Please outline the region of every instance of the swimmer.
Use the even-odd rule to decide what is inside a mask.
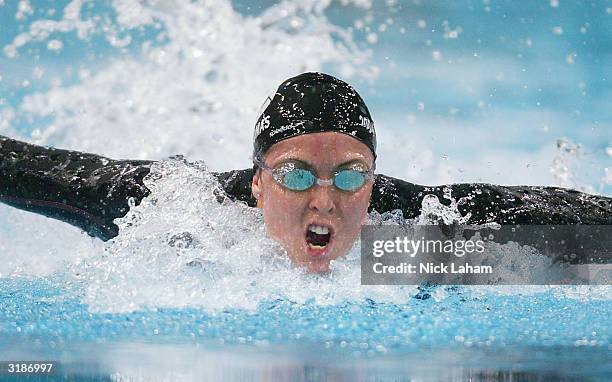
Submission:
[[[557,187],[502,186],[483,184],[459,184],[444,186],[422,186],[376,173],[376,135],[373,120],[362,97],[347,83],[324,73],[304,73],[282,82],[274,95],[268,98],[255,126],[252,168],[215,174],[228,198],[262,209],[266,232],[283,246],[294,263],[315,272],[325,272],[332,260],[345,255],[357,239],[368,212],[401,210],[405,219],[419,217],[423,196],[436,195],[444,203],[445,190],[451,190],[455,199],[465,201],[458,207],[462,215],[471,214],[469,224],[491,223],[532,225],[553,224],[559,225],[576,224],[612,225],[612,199]],[[150,194],[143,181],[153,161],[113,160],[96,155],[37,146],[0,136],[0,202],[70,223],[103,240],[109,240],[119,233],[113,220],[124,216],[129,209],[128,199],[134,200],[137,205]]]
[[[294,263],[316,272],[326,271],[331,261],[347,253],[360,233],[361,226],[365,222],[373,187],[376,152],[376,136],[373,122],[367,107],[357,92],[345,82],[321,73],[306,73],[283,82],[258,118],[255,130],[253,159],[256,168],[252,181],[251,189],[259,207],[263,209],[266,232],[283,246]]]

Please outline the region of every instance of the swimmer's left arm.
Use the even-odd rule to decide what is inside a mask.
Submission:
[[[458,184],[450,186],[454,197],[460,205],[459,210],[463,213],[472,212],[472,217],[469,222],[480,224],[491,222],[513,225],[573,225],[577,224],[594,225],[612,225],[612,199],[604,196],[588,194],[570,189],[556,187],[532,186],[503,186],[487,184]]]
[[[422,200],[425,195],[436,195],[442,203],[447,205],[451,202],[443,196],[449,191],[452,198],[457,201],[459,211],[462,215],[471,214],[469,224],[481,224],[488,223],[534,225],[550,224],[563,225],[573,224],[612,225],[612,198],[596,195],[592,195],[573,190],[555,187],[523,186],[503,186],[487,184],[458,184],[443,186],[421,186],[383,175],[377,175],[372,195],[370,209],[380,212],[402,209],[405,218],[413,218],[420,215]]]
[[[556,247],[551,243],[543,242],[538,232],[551,232],[544,229],[540,230],[533,226],[556,225],[577,227],[587,225],[612,226],[612,198],[584,193],[578,191],[554,187],[520,186],[502,186],[486,184],[460,184],[430,187],[417,185],[378,174],[372,196],[371,208],[381,213],[401,208],[404,218],[410,219],[420,215],[423,197],[427,195],[436,195],[442,204],[449,205],[451,201],[443,196],[450,191],[450,195],[457,203],[458,209],[462,216],[470,215],[467,224],[479,225],[493,222],[504,225],[532,226],[520,235],[512,235],[514,241],[521,237],[519,244],[533,247],[557,260],[577,264],[608,263],[612,261],[607,251],[600,249],[607,247],[605,233],[610,230],[593,230],[601,240],[590,244],[584,241],[564,240],[556,243]]]

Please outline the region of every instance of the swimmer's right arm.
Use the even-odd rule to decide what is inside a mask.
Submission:
[[[0,135],[0,202],[21,209],[63,221],[82,229],[90,235],[106,241],[118,235],[119,228],[112,220],[125,216],[129,209],[129,198],[137,205],[151,193],[144,184],[144,178],[150,171],[153,161],[125,160],[113,160],[99,155],[32,145]],[[225,193],[218,195],[220,199],[226,197],[255,207],[255,201],[251,194],[250,186],[253,173],[252,168],[212,174],[218,178]]]
[[[106,241],[118,235],[118,227],[113,223],[114,219],[125,215],[129,209],[128,199],[133,198],[136,205],[151,192],[144,186],[143,179],[150,171],[151,161],[123,160],[112,160],[98,155],[38,146],[0,136],[0,202],[25,210],[60,220],[81,228],[90,235]]]

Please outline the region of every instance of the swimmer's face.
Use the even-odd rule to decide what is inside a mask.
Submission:
[[[334,186],[316,185],[304,191],[292,191],[276,182],[270,172],[259,169],[253,178],[252,187],[253,194],[258,200],[258,207],[263,209],[266,232],[286,249],[290,257],[296,265],[305,267],[312,272],[327,272],[330,261],[347,254],[360,234],[360,229],[366,218],[374,179],[368,178],[362,187],[353,192],[341,191]],[[264,162],[268,167],[274,168],[288,161],[300,161],[315,172],[316,177],[329,180],[334,172],[348,166],[361,166],[369,170],[373,169],[374,156],[366,145],[345,134],[330,132],[322,132],[302,135],[279,142],[272,146],[265,155]]]

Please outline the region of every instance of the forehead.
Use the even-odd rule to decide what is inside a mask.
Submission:
[[[371,151],[365,144],[354,138],[346,134],[334,132],[322,132],[316,133],[306,134],[284,140],[273,145],[266,154],[265,158],[269,165],[274,165],[286,159],[298,159],[313,165],[333,165],[346,162],[352,160],[361,160],[371,166],[374,160],[374,157]]]

